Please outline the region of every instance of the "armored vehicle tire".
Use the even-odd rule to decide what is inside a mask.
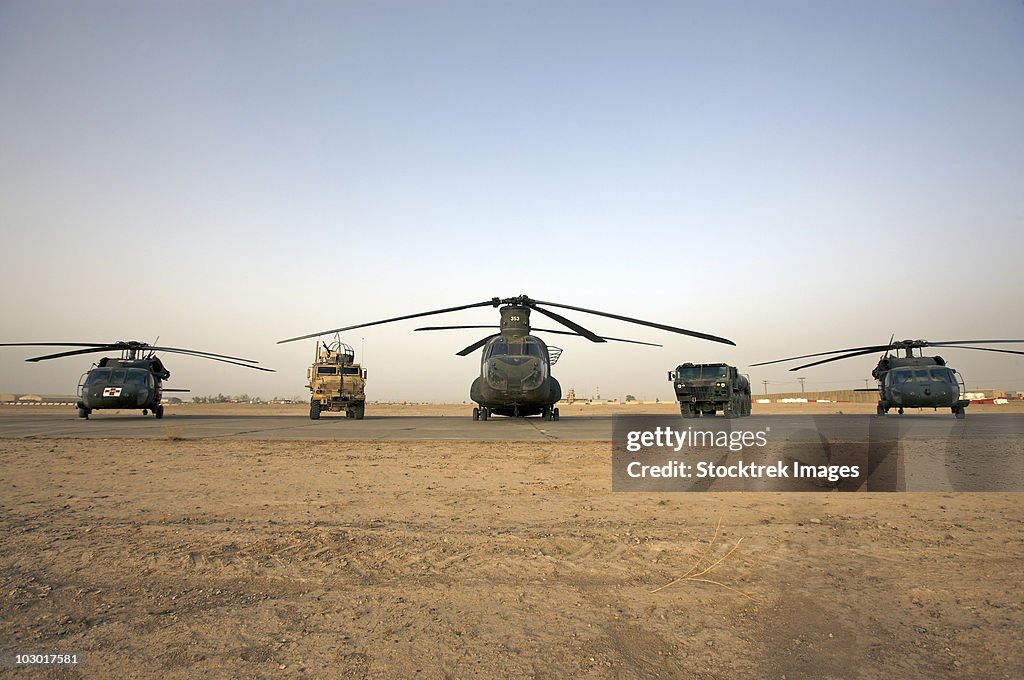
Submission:
[[[78,410],[78,417],[80,418],[89,419],[90,409],[79,407]]]
[[[320,418],[321,406],[320,402],[314,398],[310,403],[310,412],[309,416],[311,420],[317,420]]]
[[[162,419],[164,414],[164,409],[163,405],[157,405],[153,410],[154,415],[156,419]]]
[[[481,419],[481,415],[480,410],[478,407],[474,407],[472,411],[472,417],[473,421],[478,421]]]
[[[354,410],[354,415],[355,419],[360,420],[364,418],[365,408],[365,402],[359,402]]]

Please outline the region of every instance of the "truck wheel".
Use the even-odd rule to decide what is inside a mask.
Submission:
[[[153,410],[156,419],[162,419],[164,414],[164,409],[163,405],[157,405]]]
[[[316,420],[320,419],[321,408],[321,404],[319,400],[312,399],[310,403],[310,411],[309,416],[311,420]]]
[[[79,407],[78,410],[78,418],[89,419],[90,409]]]
[[[365,402],[360,402],[356,407],[354,411],[354,415],[355,419],[360,420],[364,419],[365,407]]]

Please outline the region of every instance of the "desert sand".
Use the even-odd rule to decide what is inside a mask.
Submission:
[[[74,673],[87,677],[372,677],[869,678],[914,677],[1017,678],[1024,668],[1020,566],[1024,560],[1022,496],[1010,493],[704,493],[638,494],[610,493],[609,442],[265,441],[168,437],[161,440],[1,439],[0,636],[4,652],[78,653],[82,660]],[[464,415],[467,406],[377,405],[407,415]],[[63,677],[64,670],[7,671],[12,676]],[[254,407],[184,405],[179,411],[193,413]],[[992,444],[1024,456],[1019,440]]]

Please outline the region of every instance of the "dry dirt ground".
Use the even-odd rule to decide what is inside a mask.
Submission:
[[[0,652],[77,652],[85,660],[75,671],[0,669],[8,677],[362,677],[875,678],[908,677],[1024,678],[1022,579],[1024,506],[1021,494],[747,494],[611,494],[609,442],[295,442],[173,439],[161,440],[0,439]],[[433,414],[442,407],[393,407],[396,412]]]

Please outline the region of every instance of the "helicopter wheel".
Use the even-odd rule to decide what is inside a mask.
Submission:
[[[78,418],[89,419],[90,409],[79,407],[78,410]]]
[[[877,415],[882,416],[886,415],[887,411],[886,408],[880,400],[877,405],[876,412]]]
[[[482,407],[480,413],[480,419],[484,421],[488,420],[490,416],[490,407]]]
[[[899,408],[897,411],[898,415],[902,415],[904,414],[904,410],[903,408]]]
[[[163,405],[157,405],[153,410],[154,415],[156,419],[162,419],[164,414],[164,410]]]
[[[960,406],[961,407],[956,407],[952,409],[954,414],[957,419],[963,419],[966,415],[964,407]]]
[[[474,407],[472,411],[472,417],[473,421],[479,421],[480,419],[481,414],[480,413],[480,409],[476,407]]]
[[[559,410],[557,407],[552,410],[552,420],[557,421],[558,421],[560,416],[559,414]]]

